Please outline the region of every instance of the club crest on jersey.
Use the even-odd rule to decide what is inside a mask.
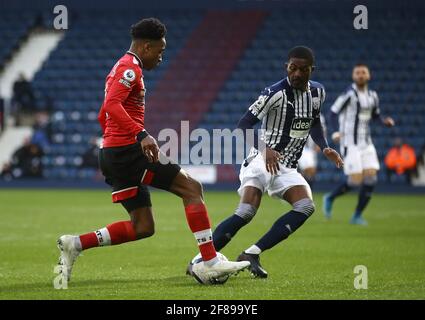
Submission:
[[[289,134],[291,138],[299,138],[297,139],[303,138],[307,138],[310,131],[313,120],[312,118],[294,118],[292,121],[290,133]]]
[[[136,76],[135,72],[131,69],[128,69],[124,71],[123,75],[124,79],[130,82],[134,81],[136,77]]]
[[[312,98],[312,105],[314,109],[319,109],[320,105],[320,99],[319,97],[316,97]]]

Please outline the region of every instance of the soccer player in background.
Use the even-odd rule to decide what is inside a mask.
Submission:
[[[154,220],[148,185],[174,193],[183,200],[187,221],[197,241],[204,262],[194,266],[211,278],[228,275],[240,271],[248,266],[250,262],[238,262],[222,261],[218,259],[213,243],[210,223],[203,197],[201,184],[186,173],[177,165],[172,163],[160,152],[156,141],[145,129],[144,119],[145,107],[145,89],[142,70],[152,70],[162,61],[162,56],[166,46],[166,28],[158,19],[150,18],[142,20],[131,27],[132,42],[129,50],[114,66],[106,79],[105,96],[99,115],[99,121],[103,130],[103,145],[99,154],[99,164],[106,181],[112,188],[112,202],[121,203],[129,214],[130,220],[115,222],[95,231],[77,236],[63,235],[58,240],[60,255],[59,264],[62,269],[62,273],[69,281],[74,262],[81,252],[94,247],[116,245],[149,237],[154,234]]]
[[[297,164],[309,135],[320,148],[325,156],[339,168],[343,166],[343,161],[337,152],[329,147],[323,132],[323,128],[320,119],[320,111],[325,99],[325,90],[322,84],[309,80],[314,69],[314,56],[312,50],[306,47],[298,46],[289,51],[286,69],[288,76],[266,88],[249,108],[238,123],[238,127],[246,132],[261,121],[264,131],[262,135],[263,147],[258,142],[258,137],[248,156],[241,167],[240,176],[241,185],[238,191],[240,195],[240,202],[234,214],[219,224],[213,233],[214,245],[218,251],[225,247],[240,229],[251,221],[259,208],[263,193],[267,192],[271,196],[279,200],[284,200],[292,205],[292,209],[280,217],[266,234],[239,255],[238,261],[250,261],[250,272],[257,277],[266,278],[268,274],[260,263],[260,253],[272,248],[295,232],[312,214],[315,209],[310,186],[297,170]]]
[[[370,129],[371,120],[374,123],[382,123],[388,127],[394,126],[394,120],[390,117],[384,117],[380,114],[379,101],[377,93],[369,88],[368,84],[370,79],[370,71],[367,65],[363,64],[358,64],[353,67],[352,75],[353,83],[339,96],[331,107],[330,114],[329,125],[333,141],[340,144],[340,149],[345,162],[344,173],[347,177],[346,181],[339,185],[331,192],[325,195],[323,199],[323,210],[326,218],[330,219],[332,214],[332,208],[334,200],[338,197],[348,192],[354,188],[360,187],[357,205],[351,218],[350,223],[357,225],[367,225],[366,220],[362,218],[362,214],[369,202],[377,182],[377,172],[380,168],[379,162],[375,148],[371,138]]]

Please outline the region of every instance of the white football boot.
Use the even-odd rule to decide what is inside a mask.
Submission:
[[[62,235],[57,241],[57,245],[60,251],[60,256],[58,264],[61,268],[61,272],[66,278],[70,282],[72,269],[76,259],[81,254],[81,250],[77,249],[75,245],[76,243],[75,238],[78,236],[68,235]]]
[[[211,266],[208,265],[203,262],[192,265],[192,275],[196,275],[202,279],[200,279],[202,283],[207,283],[212,281],[215,279],[221,278],[225,276],[229,276],[237,273],[249,267],[251,262],[247,261],[235,262],[229,261],[219,260]]]

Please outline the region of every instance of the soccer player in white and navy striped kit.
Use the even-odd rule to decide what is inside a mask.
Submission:
[[[241,228],[251,221],[258,210],[263,193],[268,192],[269,196],[289,202],[293,209],[281,216],[264,236],[246,250],[238,257],[238,261],[247,261],[251,262],[250,271],[254,276],[263,278],[267,277],[267,273],[260,264],[259,255],[266,250],[272,248],[298,229],[311,215],[315,209],[310,188],[307,182],[297,170],[297,164],[309,135],[321,149],[325,156],[338,167],[342,167],[343,161],[337,152],[328,146],[320,120],[320,111],[325,98],[325,90],[322,84],[309,80],[314,67],[314,56],[312,50],[306,47],[299,46],[290,50],[286,67],[288,76],[264,90],[254,104],[252,104],[239,122],[238,127],[246,131],[254,127],[256,123],[262,121],[263,134],[261,138],[265,145],[254,144],[249,155],[241,167],[240,176],[241,185],[238,191],[241,198],[239,205],[234,214],[219,224],[213,234],[214,245],[217,251],[221,250]]]
[[[341,152],[344,158],[344,173],[349,178],[331,192],[325,195],[323,201],[323,207],[325,216],[329,219],[332,214],[332,208],[333,202],[337,197],[346,193],[355,187],[360,187],[358,203],[350,222],[359,225],[365,225],[368,223],[362,218],[362,214],[370,199],[375,185],[377,181],[377,172],[380,167],[375,147],[371,139],[370,129],[371,121],[382,122],[385,126],[392,127],[395,121],[389,117],[383,117],[380,113],[378,94],[367,86],[370,79],[370,72],[368,66],[364,64],[358,64],[354,66],[352,75],[353,83],[339,96],[331,107],[329,123],[332,137],[335,142],[340,144]]]

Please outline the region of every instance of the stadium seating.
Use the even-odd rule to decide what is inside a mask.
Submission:
[[[251,11],[232,20],[231,14],[196,11],[162,11],[143,12],[144,16],[157,16],[168,25],[167,49],[162,66],[156,70],[145,73],[148,109],[147,117],[154,133],[161,127],[175,127],[180,120],[191,119],[192,127],[215,128],[234,128],[239,118],[264,87],[284,77],[285,54],[293,45],[304,44],[315,49],[317,64],[314,79],[323,83],[327,90],[326,112],[339,93],[350,83],[351,66],[360,61],[370,64],[373,79],[371,85],[380,95],[382,112],[393,116],[398,124],[393,130],[374,125],[373,134],[381,160],[391,144],[393,136],[401,136],[418,150],[424,142],[425,130],[425,28],[421,27],[421,13],[408,9],[390,12],[385,10],[370,11],[369,29],[353,31],[352,10],[343,10],[329,14],[328,7],[319,8],[312,11],[301,11],[293,15],[284,14],[286,8],[264,13]],[[110,12],[100,15],[78,14],[63,39],[34,78],[33,85],[39,100],[48,98],[53,101],[52,122],[52,146],[45,152],[45,176],[49,178],[88,178],[96,176],[95,170],[78,168],[90,137],[101,135],[96,116],[103,97],[104,78],[114,63],[123,54],[129,43],[128,33],[129,21],[137,21],[139,16],[133,13],[117,17]],[[27,18],[28,24],[12,27],[12,19],[2,19],[0,31],[1,39],[19,39],[33,20]],[[318,181],[331,182],[341,178],[329,163],[320,156]],[[0,63],[11,49],[1,46]],[[238,33],[248,35],[242,40],[236,38]],[[2,41],[12,47],[14,41]],[[251,23],[244,20],[251,15]],[[217,64],[211,67],[211,58]],[[232,41],[236,46],[230,49]],[[228,178],[229,174],[220,175]]]
[[[87,142],[92,137],[100,136],[101,132],[97,119],[97,114],[103,98],[105,77],[116,61],[125,53],[129,45],[129,21],[136,21],[140,18],[135,14],[123,16],[120,20],[112,13],[98,16],[94,19],[92,15],[83,14],[73,21],[73,25],[66,34],[63,40],[45,63],[42,68],[34,77],[33,84],[38,100],[51,99],[53,103],[52,124],[52,144],[46,151],[44,176],[48,178],[84,178],[96,176],[96,170],[91,169],[83,170],[78,169],[82,155],[88,147]],[[183,44],[188,35],[199,22],[201,15],[194,13],[187,12],[183,14],[150,12],[145,14],[159,17],[168,27],[168,36],[167,49],[162,66],[156,70],[145,73],[145,81],[148,97],[154,90],[157,82]]]
[[[20,42],[25,36],[32,25],[34,25],[36,18],[37,17],[29,13],[24,13],[5,13],[1,14],[0,25],[0,40],[1,44],[0,49],[0,69],[2,68],[5,62],[9,59],[13,52],[18,47]]]
[[[284,77],[283,65],[286,60],[285,54],[293,46],[303,44],[315,49],[317,68],[312,79],[322,82],[327,90],[327,99],[324,112],[326,113],[339,93],[350,84],[351,67],[358,62],[364,62],[370,65],[372,72],[371,87],[379,93],[382,113],[393,116],[397,124],[395,128],[389,129],[379,125],[373,125],[372,132],[381,161],[392,142],[392,137],[401,136],[417,150],[425,143],[425,106],[424,102],[425,82],[425,29],[420,27],[421,13],[401,10],[395,14],[385,10],[373,12],[373,19],[368,30],[353,31],[351,11],[346,11],[330,16],[325,9],[313,13],[282,16],[282,11],[270,14],[250,47],[245,53],[208,113],[203,118],[201,126],[207,128],[235,128],[237,121],[266,85],[270,85]],[[331,163],[320,156],[318,181],[331,182],[340,178]],[[381,179],[385,173],[381,170]]]
[[[258,27],[264,19],[264,14],[260,12],[231,12],[213,11],[206,14],[196,29],[187,40],[185,45],[165,73],[157,89],[149,99],[149,103],[152,107],[146,117],[150,132],[156,136],[159,130],[164,127],[164,114],[166,114],[169,122],[168,128],[180,128],[180,120],[189,120],[195,127],[206,112],[218,94],[223,83],[229,76],[246,48],[254,37]]]

